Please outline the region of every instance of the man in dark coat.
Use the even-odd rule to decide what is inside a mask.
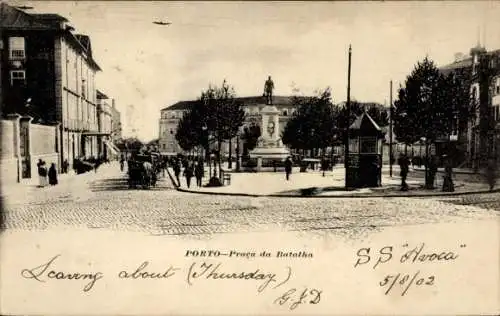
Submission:
[[[191,179],[193,176],[194,171],[194,167],[192,163],[188,163],[184,170],[184,175],[186,179],[187,187],[190,188]]]
[[[179,186],[180,186],[180,178],[179,178],[181,171],[181,162],[178,160],[177,160],[173,162],[173,168],[175,177]]]
[[[202,162],[200,161],[196,164],[195,171],[195,175],[197,182],[197,186],[200,187],[202,186],[202,180],[204,173],[204,167]]]
[[[408,186],[406,182],[407,176],[408,175],[410,162],[407,156],[401,154],[398,160],[398,163],[400,167],[401,182],[402,180],[401,187],[401,191],[406,191],[408,190]]]
[[[290,175],[292,171],[292,162],[290,158],[291,157],[288,157],[285,162],[285,168],[286,176],[286,180],[289,180]]]

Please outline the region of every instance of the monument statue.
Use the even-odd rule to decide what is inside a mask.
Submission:
[[[272,96],[274,88],[274,83],[271,78],[271,76],[268,76],[268,78],[265,83],[264,90],[264,95],[262,96],[266,97],[267,101],[266,104],[271,105],[272,103]]]

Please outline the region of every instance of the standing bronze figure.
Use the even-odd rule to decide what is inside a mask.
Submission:
[[[262,96],[266,97],[266,102],[269,106],[270,105],[272,104],[272,98],[274,87],[274,83],[271,78],[271,76],[268,76],[268,78],[265,83],[264,90],[264,95]]]

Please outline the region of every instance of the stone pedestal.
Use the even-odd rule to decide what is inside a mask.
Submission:
[[[261,171],[263,161],[284,160],[291,155],[290,154],[289,150],[282,144],[279,133],[280,133],[279,118],[280,113],[276,107],[271,105],[266,105],[261,111],[261,136],[255,149],[250,152],[250,158],[257,158],[257,170]]]

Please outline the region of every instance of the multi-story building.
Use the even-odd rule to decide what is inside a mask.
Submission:
[[[59,164],[66,159],[70,164],[74,158],[96,155],[97,151],[98,128],[97,118],[95,78],[97,72],[101,70],[92,55],[91,43],[89,37],[84,35],[74,34],[74,28],[69,25],[67,19],[57,14],[30,14],[1,2],[0,6],[1,50],[1,94],[0,105],[4,116],[15,113],[32,117],[34,123],[51,124],[59,124]]]
[[[171,155],[184,152],[176,140],[175,136],[178,123],[184,114],[196,101],[180,101],[161,110],[159,124],[159,150],[164,153]],[[260,125],[261,119],[260,111],[266,106],[266,98],[261,96],[255,96],[251,97],[240,97],[235,99],[243,104],[243,108],[246,115],[244,126],[253,124]],[[292,102],[292,96],[273,96],[272,104],[280,111],[279,124],[280,128],[279,135],[283,131],[287,121],[296,109]],[[222,155],[229,153],[229,141],[222,146]],[[234,154],[237,145],[235,140],[231,142],[231,150]]]
[[[453,133],[455,135],[459,145],[464,153],[464,163],[470,167],[479,168],[487,156],[498,156],[498,152],[500,145],[500,50],[488,51],[479,45],[470,50],[470,55],[457,54],[454,62],[439,69],[445,74],[452,72],[459,73],[471,82],[470,88],[471,102],[470,107],[476,112],[470,117],[462,118],[458,117],[456,126],[460,128]]]
[[[112,99],[111,114],[111,122],[112,126],[111,131],[111,139],[113,143],[115,143],[121,139],[122,139],[122,129],[121,118],[121,114],[117,109],[115,105],[115,99]]]
[[[99,90],[97,90],[97,107],[98,111],[97,116],[99,133],[102,137],[98,139],[98,156],[106,159],[110,159],[118,154],[118,150],[113,143],[113,113],[114,99],[110,98]]]

